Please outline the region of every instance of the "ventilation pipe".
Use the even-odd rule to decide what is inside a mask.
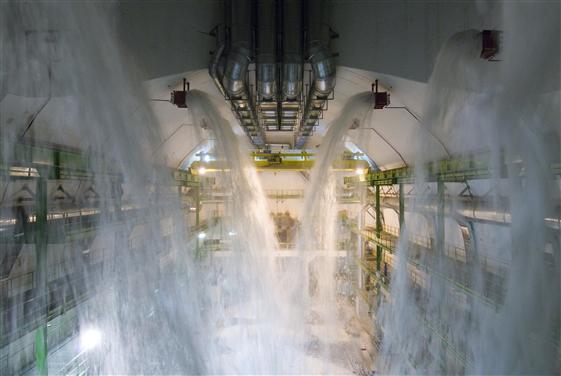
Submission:
[[[257,67],[257,91],[262,98],[268,100],[272,99],[275,95],[277,90],[276,85],[277,78],[276,59],[276,23],[275,0],[259,0],[257,3],[257,9],[258,15],[257,20],[257,53],[256,57]]]
[[[226,97],[227,95],[225,90],[221,82],[224,71],[224,55],[225,43],[221,43],[215,53],[213,58],[209,67],[209,74],[213,80],[215,84],[223,96]]]
[[[290,100],[297,99],[301,92],[303,63],[302,54],[302,2],[299,0],[284,0],[283,5],[283,83],[282,91],[285,97]]]
[[[508,205],[504,202],[498,204],[487,200],[465,198],[455,198],[453,204],[445,205],[445,214],[449,216],[457,216],[465,218],[467,221],[480,222],[488,222],[498,224],[506,225],[510,224],[510,210]],[[431,203],[415,204],[416,209],[421,212],[429,213],[432,215],[436,215],[438,208],[437,202]],[[383,205],[390,208],[397,209],[399,205],[399,199],[394,197],[385,197],[383,200]]]
[[[314,82],[313,89],[318,96],[323,96],[327,97],[333,91],[335,84],[335,78],[336,70],[335,63],[329,48],[330,32],[328,21],[328,7],[327,0],[311,0],[309,3],[308,18],[309,16],[309,25],[308,52],[310,61],[314,75]]]
[[[252,100],[247,85],[247,74],[251,53],[251,38],[252,34],[251,25],[251,0],[238,0],[236,1],[229,1],[226,8],[228,13],[226,18],[230,20],[228,23],[230,30],[230,45],[229,52],[227,56],[223,75],[221,85],[218,85],[220,90],[225,92],[227,98],[230,102],[233,110],[239,119],[242,126],[254,145],[260,147],[264,146],[264,139],[263,131],[259,125]],[[210,68],[212,78],[219,77],[221,56],[216,56]]]
[[[308,138],[316,124],[323,109],[324,105],[335,86],[336,66],[329,48],[330,33],[327,14],[328,7],[327,0],[309,0],[308,5],[308,38],[307,45],[309,60],[312,68],[314,79],[309,91],[304,112],[295,143],[296,148],[303,148]]]
[[[231,23],[230,27],[231,37],[231,47],[227,59],[225,71],[223,79],[223,84],[228,94],[232,97],[241,97],[247,93],[246,82],[246,76],[250,59],[251,25],[251,0],[239,0],[237,1],[230,1],[230,7]]]
[[[499,202],[473,198],[456,198],[451,205],[446,205],[445,214],[454,217],[460,217],[469,222],[475,222],[488,223],[507,226],[511,224],[511,213],[509,204],[501,199]],[[429,203],[423,204],[415,203],[415,207],[418,211],[436,215],[438,209],[436,203]],[[552,216],[543,220],[547,227],[556,230],[560,228],[561,219],[557,216]],[[399,207],[399,199],[392,197],[385,197],[383,200],[383,206],[397,210]]]

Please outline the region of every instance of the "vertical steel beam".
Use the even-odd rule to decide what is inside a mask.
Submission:
[[[195,191],[195,226],[196,246],[195,253],[197,258],[200,257],[200,240],[199,236],[200,228],[199,229],[200,223],[200,186],[194,187]]]
[[[404,185],[403,183],[399,183],[399,215],[400,235],[403,230],[405,214],[404,212],[405,208],[405,204],[404,199],[405,199],[404,194]]]
[[[442,272],[445,260],[445,249],[444,251],[445,243],[445,183],[440,177],[437,182],[437,201],[436,226],[435,232],[436,240],[436,253],[438,269]],[[449,373],[447,369],[447,353],[448,345],[442,337],[440,346],[439,357],[441,370],[442,374]],[[438,288],[438,292],[436,292],[438,301],[441,302],[445,293],[444,287],[441,283]],[[440,303],[438,303],[438,317],[444,314]]]
[[[357,235],[357,258],[360,262],[364,262],[364,250],[365,240],[362,235],[362,229],[364,228],[365,218],[365,211],[367,207],[365,202],[366,190],[362,185],[358,187],[360,194],[360,207],[361,209],[359,213],[357,227],[358,228]],[[358,295],[365,287],[364,279],[365,277],[363,267],[360,264],[357,268],[356,279],[357,277]],[[361,312],[360,308],[362,303],[361,299],[357,295],[357,299],[355,299],[355,311],[357,315]]]
[[[47,358],[48,350],[47,345],[48,295],[47,272],[47,190],[47,171],[41,170],[36,185],[36,223],[35,240],[36,262],[36,310],[38,326],[35,338],[35,348],[36,366],[39,375],[48,375],[48,369]]]
[[[437,207],[436,230],[436,249],[439,256],[444,256],[445,236],[445,182],[439,179],[437,183]]]
[[[115,182],[112,183],[113,194],[114,198],[114,210],[115,220],[119,221],[123,219],[122,212],[122,200],[123,194],[122,183],[121,179],[120,179]]]
[[[474,226],[472,222],[460,222],[462,230],[462,236],[465,250],[466,254],[466,261],[468,269],[472,272],[472,276],[480,262],[479,257],[478,250],[477,239],[475,235],[475,230]]]
[[[376,184],[375,189],[375,201],[376,223],[376,236],[379,241],[381,240],[382,226],[381,217],[380,194],[380,186]],[[382,247],[378,244],[376,247],[376,268],[379,272],[381,269]]]

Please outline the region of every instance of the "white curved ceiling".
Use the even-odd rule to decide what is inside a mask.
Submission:
[[[424,130],[418,119],[423,107],[422,99],[427,84],[345,67],[338,67],[334,101],[330,101],[329,108],[315,133],[308,142],[308,147],[313,150],[319,146],[327,128],[340,114],[349,99],[356,94],[371,91],[371,85],[375,79],[380,79],[380,90],[387,90],[391,92],[392,109],[374,110],[359,129],[349,131],[348,138],[364,151],[382,169],[401,166],[412,162],[415,150],[415,141],[426,135],[422,142],[433,151],[435,158],[446,156],[446,152],[439,142]],[[158,152],[164,155],[170,165],[177,166],[194,148],[198,147],[202,137],[210,137],[197,125],[192,123],[188,109],[179,109],[166,102],[150,102],[151,107],[161,127],[162,143]],[[183,76],[189,81],[190,87],[208,93],[222,116],[231,122],[235,122],[228,105],[215,87],[206,70],[198,70],[193,72],[151,80],[145,83],[149,98],[167,100],[171,90],[180,88]],[[237,134],[242,134],[241,129],[237,129]]]

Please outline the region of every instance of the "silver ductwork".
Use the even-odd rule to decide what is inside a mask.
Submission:
[[[327,21],[328,21],[327,12],[328,8],[326,0],[310,0],[308,3],[308,23],[309,27],[308,34],[308,54],[314,77],[313,82],[308,93],[304,112],[298,132],[296,136],[295,148],[303,148],[317,123],[326,102],[333,91],[335,86],[336,66],[333,57],[329,48],[330,30]]]
[[[329,49],[324,45],[316,45],[310,49],[310,60],[314,76],[314,85],[313,89],[317,97],[328,97],[334,89],[335,85],[336,69],[335,62]]]
[[[328,7],[327,0],[311,0],[309,3],[308,13],[309,17],[309,28],[308,51],[310,61],[314,75],[314,82],[313,89],[318,96],[329,96],[335,87],[336,68],[334,59],[329,48],[330,34],[330,29],[328,23]]]
[[[223,80],[223,84],[226,91],[231,98],[243,97],[246,91],[246,76],[249,63],[249,50],[246,48],[241,46],[237,46],[232,48],[232,49],[228,55]]]
[[[293,63],[287,62],[289,63],[283,63],[283,94],[287,99],[292,100],[297,99],[301,92],[302,82],[302,64],[291,62]]]
[[[224,52],[228,44],[225,35],[224,42],[220,44],[209,67],[209,73],[219,90],[230,103],[232,110],[240,122],[240,124],[254,145],[260,147],[264,146],[264,135],[257,118],[253,101],[249,91],[247,80],[248,69],[251,58],[251,0],[228,1],[227,10],[227,28],[230,32],[229,51],[224,58]]]
[[[224,55],[225,45],[226,44],[222,43],[215,52],[213,58],[209,67],[209,74],[213,80],[213,81],[223,96],[226,97],[227,95],[225,90],[222,84],[222,78],[224,69],[223,65],[224,59]]]
[[[277,76],[276,53],[276,14],[275,10],[276,5],[275,0],[261,0],[257,2],[257,8],[258,16],[256,21],[257,25],[257,33],[256,37],[257,45],[256,65],[257,75],[257,91],[262,99],[269,100],[275,97],[277,92]]]
[[[282,90],[284,97],[290,100],[294,100],[299,97],[302,89],[303,68],[302,49],[302,2],[299,0],[283,0],[283,81]]]
[[[251,0],[238,0],[236,1],[230,1],[230,10],[231,22],[230,27],[231,43],[231,47],[227,57],[226,66],[223,79],[223,84],[228,94],[232,97],[241,97],[247,92],[246,81],[247,72],[250,60],[251,32]]]
[[[327,24],[328,0],[225,0],[225,22],[216,26],[210,34],[217,37],[217,49],[209,67],[210,75],[254,145],[265,147],[265,132],[288,132],[295,137],[295,146],[301,149],[326,109],[327,101],[333,98],[333,90],[335,83],[335,65],[329,46],[332,31]],[[311,74],[304,76],[304,59],[311,66]],[[257,6],[252,13],[252,5]]]
[[[471,198],[457,198],[445,206],[444,215],[452,217],[459,218],[463,221],[469,222],[484,223],[507,226],[511,225],[511,215],[510,206],[504,200],[492,201],[483,199]],[[438,206],[436,202],[432,203],[428,202],[423,204],[415,203],[415,210],[421,212],[427,213],[431,215],[436,215],[438,211]],[[399,208],[399,199],[395,197],[384,197],[382,200],[382,205],[397,211]],[[558,231],[561,222],[561,218],[557,216],[552,216],[549,218],[545,218],[544,222],[547,227]],[[409,207],[408,200],[406,198],[406,207]]]
[[[487,200],[482,200],[474,198],[458,198],[444,206],[444,214],[447,216],[464,218],[467,222],[490,222],[503,225],[510,224],[510,211],[507,203],[501,203],[498,207],[496,202],[491,202]],[[411,205],[415,205],[415,210],[421,212],[427,213],[435,216],[438,211],[438,206],[437,202],[414,203],[410,203],[410,199],[405,198],[405,204],[407,208]],[[386,207],[398,210],[399,206],[399,198],[393,197],[384,197],[381,204]]]
[[[260,64],[258,62],[257,69],[257,75],[258,79],[257,84],[257,88],[258,92],[263,99],[271,99],[275,96],[276,92],[276,63],[270,62],[264,62],[269,59],[262,59]]]

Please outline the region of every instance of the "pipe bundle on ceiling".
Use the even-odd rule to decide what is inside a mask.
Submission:
[[[296,148],[303,148],[308,138],[317,122],[325,103],[334,89],[335,85],[336,66],[331,52],[329,48],[330,30],[328,25],[327,0],[311,0],[307,2],[308,6],[308,34],[307,43],[308,59],[311,65],[314,77],[314,83],[310,88],[307,96],[305,110],[296,137],[295,144]]]
[[[221,92],[231,103],[234,111],[254,144],[264,146],[264,135],[262,126],[258,123],[255,107],[254,98],[251,94],[248,79],[249,64],[255,58],[257,100],[279,103],[279,124],[281,120],[281,102],[285,101],[302,103],[303,73],[304,55],[310,64],[313,72],[313,82],[310,86],[303,108],[303,112],[297,132],[296,147],[301,149],[317,123],[325,102],[333,91],[335,84],[335,63],[329,48],[330,32],[327,15],[327,0],[231,0],[226,2],[226,27],[225,38],[221,42],[209,69],[209,73]],[[304,54],[304,41],[307,49]],[[307,35],[306,42],[303,35]]]

